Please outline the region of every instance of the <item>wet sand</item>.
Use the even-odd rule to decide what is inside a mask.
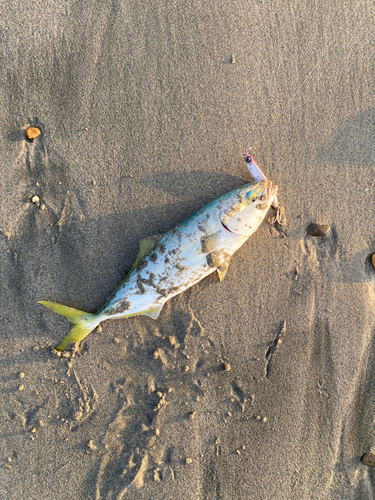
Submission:
[[[374,409],[375,397],[375,272],[368,257],[375,251],[374,212],[375,181],[374,4],[364,1],[292,3],[238,0],[230,5],[202,2],[119,2],[5,3],[1,6],[0,125],[1,176],[0,237],[0,498],[38,500],[143,500],[374,499],[375,471],[361,462],[362,454],[375,449]],[[101,332],[93,332],[80,344],[59,356],[53,349],[70,329],[67,321],[39,305],[37,300],[51,300],[87,311],[97,311],[134,263],[141,239],[166,232],[214,198],[250,180],[241,155],[248,149],[271,180],[279,186],[279,199],[286,212],[287,225],[282,228],[265,223],[234,256],[222,284],[215,274],[166,304],[157,321],[144,317],[105,322]],[[326,237],[307,236],[306,229],[311,222],[329,224],[332,229]],[[27,142],[25,128],[39,126],[42,135]]]

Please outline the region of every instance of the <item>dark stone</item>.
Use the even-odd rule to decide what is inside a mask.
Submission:
[[[320,237],[325,236],[330,232],[331,228],[328,224],[319,224],[311,223],[307,228],[307,233],[308,235]]]

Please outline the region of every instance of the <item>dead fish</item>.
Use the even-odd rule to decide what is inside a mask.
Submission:
[[[139,254],[133,267],[103,308],[98,313],[88,313],[60,304],[44,301],[38,302],[65,317],[74,325],[70,332],[56,348],[59,352],[65,350],[70,342],[79,342],[84,338],[102,322],[108,319],[121,318],[142,315],[157,319],[165,302],[189,288],[207,276],[216,271],[221,282],[226,273],[232,256],[257,229],[265,217],[271,204],[275,202],[278,188],[263,176],[263,180],[247,184],[219,197],[164,235],[146,239],[141,242]]]

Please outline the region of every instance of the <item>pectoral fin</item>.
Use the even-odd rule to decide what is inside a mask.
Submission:
[[[217,272],[219,277],[220,282],[222,282],[224,279],[226,273],[229,266],[229,258],[228,261],[227,261],[220,265],[221,266],[217,268]]]
[[[220,267],[219,269],[218,267],[217,271],[219,278],[219,279],[221,283],[224,279],[226,273],[226,269],[225,271],[221,271]]]
[[[163,307],[163,304],[155,308],[149,310],[142,313],[141,314],[149,317],[153,319],[157,319]]]

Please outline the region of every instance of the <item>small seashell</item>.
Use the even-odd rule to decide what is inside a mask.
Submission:
[[[374,268],[375,270],[375,252],[371,257],[371,261]]]
[[[41,130],[40,129],[36,127],[31,126],[27,128],[26,131],[27,138],[31,140],[37,137],[41,134]]]
[[[312,236],[325,236],[330,232],[331,228],[328,224],[319,224],[311,223],[307,228],[307,234],[311,235]]]
[[[373,452],[368,452],[363,455],[361,460],[363,464],[368,466],[371,467],[375,467],[375,453]]]

